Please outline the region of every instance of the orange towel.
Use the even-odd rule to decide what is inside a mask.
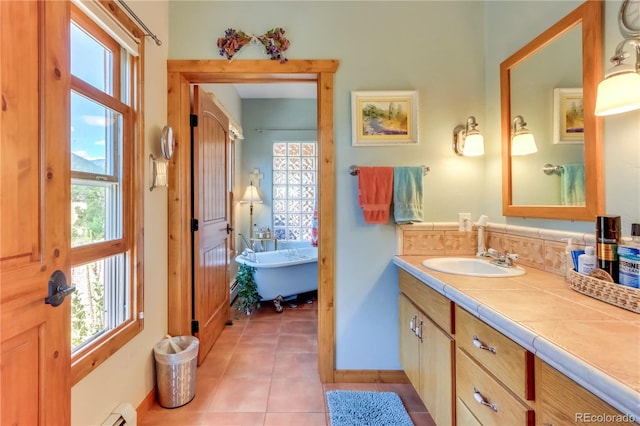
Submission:
[[[384,224],[388,223],[393,189],[393,174],[394,172],[392,167],[359,167],[358,194],[358,199],[359,205],[363,210],[365,222],[369,224]]]

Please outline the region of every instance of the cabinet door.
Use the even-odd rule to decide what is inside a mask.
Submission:
[[[420,395],[437,425],[453,425],[454,386],[454,372],[453,368],[454,362],[454,340],[439,328],[427,316],[422,316],[420,320],[420,361],[421,383],[418,389]]]
[[[416,390],[420,388],[419,359],[419,342],[415,330],[419,323],[419,312],[415,305],[403,294],[399,294],[399,348],[400,362],[407,376]]]
[[[540,403],[537,413],[537,425],[556,426],[571,424],[589,423],[591,425],[628,425],[634,422],[587,390],[538,358],[536,358],[537,384]]]

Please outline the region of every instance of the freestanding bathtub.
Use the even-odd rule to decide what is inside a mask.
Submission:
[[[286,298],[293,295],[318,290],[318,275],[317,262],[318,254],[317,247],[298,248],[254,253],[236,256],[235,261],[240,264],[245,264],[256,268],[254,276],[262,302],[275,299],[279,296]]]

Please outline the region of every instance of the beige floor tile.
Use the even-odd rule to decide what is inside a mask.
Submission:
[[[325,412],[323,385],[318,381],[298,380],[294,381],[273,379],[271,385],[271,390],[269,396],[267,411],[270,413],[275,412],[285,413],[298,412]]]
[[[267,413],[264,422],[264,426],[324,426],[328,425],[326,414],[327,413],[322,412],[318,413]]]
[[[317,365],[317,353],[299,353],[279,352],[276,353],[273,371],[273,378],[280,380],[315,380],[320,381]]]
[[[316,353],[318,352],[317,334],[283,334],[281,333],[278,340],[277,348],[277,352],[293,352]]]
[[[248,413],[216,413],[209,412],[201,414],[200,421],[202,426],[263,426],[265,419],[265,413],[258,412]],[[176,423],[177,425],[181,423]]]
[[[293,320],[282,323],[281,334],[298,334],[317,335],[317,321],[309,320]]]
[[[207,411],[221,413],[245,413],[254,412],[263,413],[267,411],[267,402],[269,398],[271,380],[256,380],[245,379],[229,378],[223,380],[219,384],[217,389],[214,393]]]
[[[273,371],[275,355],[274,351],[241,351],[235,353],[231,359],[227,368],[224,374],[224,378],[261,378],[270,377]]]

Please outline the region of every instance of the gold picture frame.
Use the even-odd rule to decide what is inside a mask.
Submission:
[[[554,91],[554,135],[553,144],[575,144],[584,142],[584,119],[583,92],[583,88],[556,88]]]
[[[352,146],[356,147],[367,146],[388,146],[418,144],[418,95],[417,91],[351,91],[352,107]]]

